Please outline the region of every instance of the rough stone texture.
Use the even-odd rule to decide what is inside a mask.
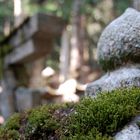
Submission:
[[[109,24],[103,32],[99,40],[98,45],[98,60],[104,70],[108,71],[108,73],[103,76],[98,80],[92,83],[88,84],[87,88],[86,89],[86,96],[93,96],[93,97],[98,93],[102,91],[109,91],[113,90],[117,88],[126,87],[130,87],[135,86],[140,87],[140,21],[140,12],[137,11],[131,8],[128,8],[121,16]]]
[[[6,56],[4,60],[5,67],[6,66],[8,66],[12,64],[19,64],[33,61],[45,56],[50,53],[53,47],[53,44],[54,38],[60,36],[65,25],[65,22],[60,18],[54,16],[48,15],[42,13],[38,13],[31,17],[24,20],[24,22],[18,27],[13,30],[14,31],[2,41],[0,43],[1,46],[7,46],[11,47],[10,51]]]
[[[138,66],[131,66],[127,67],[124,67],[106,74],[99,79],[92,83],[88,84],[86,90],[85,95],[88,96],[94,97],[99,93],[103,91],[110,91],[118,88],[127,87],[131,87],[133,86],[140,87],[140,67]]]
[[[116,140],[140,140],[140,129],[138,125],[137,126],[137,122],[140,122],[140,116],[137,116],[129,125],[125,126],[125,128],[116,134],[114,138]]]
[[[13,72],[9,69],[5,70],[4,80],[3,78],[2,82],[2,89],[3,89],[1,94],[0,95],[0,109],[2,116],[6,119],[13,114],[15,110],[14,97],[14,90],[17,84],[17,82],[15,78],[14,79],[14,75]]]
[[[36,106],[40,105],[41,102],[40,93],[39,91],[25,88],[23,87],[19,87],[15,92],[17,104],[17,109],[20,113],[21,112],[25,110],[30,109]]]
[[[86,90],[85,95],[87,96],[96,97],[97,94],[103,91],[110,91],[118,88],[129,87],[140,87],[140,13],[132,8],[128,8],[123,15],[118,18],[108,25],[102,34],[99,41],[98,46],[98,58],[101,65],[104,70],[105,70],[109,72],[103,76],[98,80],[92,83],[88,84]],[[138,120],[140,123],[140,117],[137,117],[128,125],[122,130],[115,135],[114,139],[117,140],[140,140],[140,129],[137,124]]]
[[[119,66],[125,65],[127,63],[140,63],[140,12],[137,11],[131,8],[128,8],[122,15],[108,25],[103,32],[99,40],[98,45],[98,58],[99,62],[103,69],[107,71],[110,70],[114,69]]]

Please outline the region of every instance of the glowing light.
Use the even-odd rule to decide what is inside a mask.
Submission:
[[[46,67],[41,73],[42,76],[45,77],[49,77],[55,74],[55,71],[50,67]]]
[[[14,15],[16,16],[20,16],[22,11],[21,8],[21,0],[14,0]]]
[[[63,101],[66,102],[78,102],[79,100],[79,96],[75,94],[73,94],[67,95],[69,94],[65,95],[65,93],[62,98]]]
[[[76,91],[76,87],[77,83],[76,80],[72,79],[70,79],[68,80],[59,86],[58,90],[57,91],[58,94],[69,94],[77,92]]]
[[[79,96],[75,94],[76,90],[77,83],[75,79],[70,79],[68,80],[59,86],[58,91],[57,89],[57,94],[60,95],[64,96],[62,98],[62,100],[65,102],[78,102],[79,100]]]
[[[2,93],[3,89],[1,85],[0,88],[0,93]]]

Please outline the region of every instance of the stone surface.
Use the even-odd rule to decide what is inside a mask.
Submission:
[[[4,80],[3,78],[2,83],[2,91],[0,95],[0,107],[1,115],[6,119],[14,113],[15,109],[14,94],[14,90],[17,84],[17,82],[12,71],[9,69],[7,70],[5,70]]]
[[[138,117],[134,118],[134,120],[128,125],[124,127],[124,129],[117,133],[114,138],[116,140],[140,140],[140,129],[138,125],[137,126],[137,122],[140,122],[140,116],[136,116]]]
[[[28,89],[23,87],[19,87],[15,92],[16,96],[17,109],[20,113],[21,112],[25,110],[30,109],[41,104],[41,101],[40,92],[37,90]]]
[[[6,66],[13,64],[19,64],[33,61],[46,55],[49,54],[53,47],[53,42],[55,38],[61,35],[63,28],[65,24],[63,20],[62,19],[57,17],[39,13],[27,19],[26,19],[19,27],[15,28],[13,32],[7,37],[5,39],[3,42],[0,42],[1,45],[6,45],[6,44],[11,47],[11,51],[6,56],[4,61]]]
[[[95,97],[96,95],[97,94],[103,91],[110,91],[118,88],[127,87],[134,87],[132,86],[140,87],[140,67],[138,66],[131,66],[127,67],[124,67],[114,71],[110,72],[109,72],[103,76],[99,79],[92,83],[88,84],[86,90],[85,95],[88,96]]]
[[[65,25],[65,22],[60,18],[55,16],[49,15],[42,13],[38,13],[32,16],[33,17],[26,18],[22,24],[13,30],[13,32],[8,36],[7,37],[4,41],[7,41],[4,43],[7,43],[14,47],[17,47],[21,45],[22,43],[27,41],[28,39],[33,38],[38,39],[43,37],[46,36],[48,40],[57,36],[61,35],[62,30]]]
[[[108,25],[103,32],[99,40],[98,45],[98,60],[103,69],[107,71],[110,70],[114,69],[120,66],[124,65],[128,63],[140,63],[140,21],[140,12],[137,11],[131,8],[128,8],[122,15]]]
[[[99,79],[87,85],[87,87],[85,93],[86,96],[96,97],[97,94],[105,91],[109,91],[121,88],[128,87],[140,87],[140,21],[140,13],[132,8],[128,8],[123,15],[118,18],[108,25],[102,34],[99,40],[98,47],[98,60],[104,70],[108,71],[106,74]],[[138,116],[113,137],[116,140],[140,140],[140,129],[138,125],[137,126],[137,122],[140,122],[140,116]]]
[[[131,8],[128,8],[122,15],[108,25],[103,32],[99,40],[98,45],[98,60],[104,70],[108,71],[108,73],[103,76],[98,80],[92,83],[88,84],[87,88],[86,89],[86,96],[94,96],[98,93],[104,91],[110,91],[118,88],[135,86],[140,87],[140,21],[140,12],[137,11]]]

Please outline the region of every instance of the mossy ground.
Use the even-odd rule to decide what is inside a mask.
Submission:
[[[75,104],[68,104],[48,106],[47,105],[39,107],[21,114],[15,114],[7,121],[5,125],[0,128],[0,140],[10,139],[14,140],[19,139],[36,140],[40,139],[49,140],[92,140],[112,140],[115,133],[119,130],[132,119],[132,118],[140,113],[140,88],[133,88],[131,89],[124,89],[113,91],[109,93],[101,94],[95,99],[87,98],[83,98],[79,103]]]

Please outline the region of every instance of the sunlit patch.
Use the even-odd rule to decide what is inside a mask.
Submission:
[[[20,16],[21,14],[21,1],[19,0],[14,0],[14,8],[15,6],[14,11],[14,15],[16,16]]]
[[[45,77],[49,77],[55,74],[55,71],[50,67],[46,67],[41,73],[42,76]]]
[[[69,94],[71,95],[67,94],[66,95],[64,94],[62,98],[63,101],[66,102],[78,102],[79,100],[79,96],[75,94]]]
[[[3,90],[2,86],[0,86],[0,94],[1,94]]]
[[[64,96],[62,98],[62,100],[65,102],[78,102],[79,100],[79,96],[74,93],[76,93],[76,89],[77,83],[75,79],[70,79],[68,80],[59,86],[58,91],[57,89],[57,94],[60,95]]]
[[[71,31],[72,30],[72,26],[70,25],[68,25],[67,28],[68,31]]]

